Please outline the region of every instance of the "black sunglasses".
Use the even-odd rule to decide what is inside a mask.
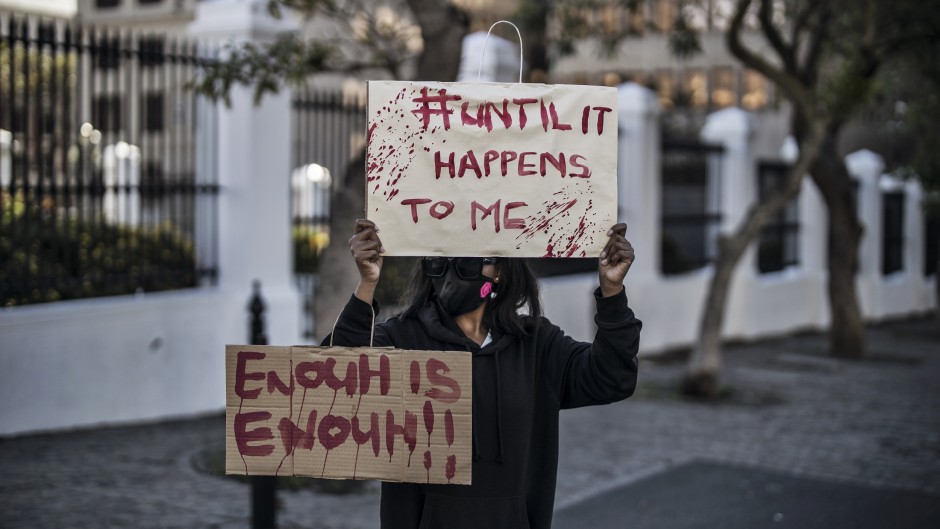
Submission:
[[[458,278],[466,280],[476,279],[481,277],[482,267],[487,264],[496,264],[499,258],[491,257],[460,257],[456,258],[434,257],[424,257],[421,262],[424,275],[428,277],[435,278],[443,277],[446,273],[449,264],[452,263]]]

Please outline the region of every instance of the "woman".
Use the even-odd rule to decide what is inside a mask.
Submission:
[[[595,290],[597,332],[593,344],[574,341],[541,315],[537,281],[524,260],[504,258],[424,258],[412,281],[410,305],[400,315],[374,327],[374,345],[407,349],[472,351],[473,409],[473,448],[472,485],[427,485],[407,483],[382,483],[381,524],[384,529],[538,529],[551,527],[558,458],[558,410],[614,402],[630,397],[636,385],[638,343],[641,324],[628,306],[622,283],[633,261],[635,253],[625,237],[627,226],[619,223],[608,231],[609,240],[599,257],[599,288]],[[349,245],[361,277],[357,289],[339,317],[334,330],[334,345],[368,345],[378,307],[373,297],[382,267],[383,246],[373,222],[359,219]]]

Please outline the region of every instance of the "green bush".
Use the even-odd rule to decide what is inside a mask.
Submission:
[[[195,252],[192,243],[168,222],[157,226],[132,227],[109,224],[101,218],[89,219],[63,218],[54,214],[55,209],[24,201],[20,195],[14,200],[4,193],[0,232],[0,306],[12,306],[53,301],[134,293],[140,290],[148,292],[193,287],[197,282]]]
[[[301,274],[310,274],[317,273],[319,269],[319,265],[320,255],[323,249],[328,245],[329,237],[327,233],[311,226],[302,226],[295,226],[292,231],[294,266],[294,272]]]

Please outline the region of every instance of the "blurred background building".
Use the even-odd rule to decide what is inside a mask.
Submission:
[[[368,69],[320,75],[305,85],[255,99],[250,88],[234,87],[227,102],[212,102],[187,88],[200,70],[230,52],[227,43],[270,42],[282,31],[302,31],[311,38],[332,30],[330,24],[290,15],[273,20],[260,0],[79,0],[74,3],[0,0],[0,176],[2,180],[0,327],[0,435],[177,416],[222,409],[224,402],[223,344],[247,342],[247,306],[253,280],[261,280],[270,344],[313,343],[328,330],[315,327],[312,305],[322,282],[342,283],[338,277],[320,277],[321,254],[329,242],[332,198],[358,173],[365,129],[362,79],[380,75]],[[620,218],[627,222],[638,256],[626,288],[644,323],[643,355],[689,346],[694,341],[719,234],[734,229],[754,201],[777,187],[798,154],[788,134],[787,109],[766,79],[735,62],[722,42],[729,1],[712,0],[692,19],[701,33],[702,53],[682,60],[669,50],[669,33],[680,4],[675,0],[645,0],[633,11],[612,4],[586,13],[595,26],[632,35],[607,50],[603,31],[550,49],[551,69],[526,68],[528,81],[616,85],[620,100]],[[924,216],[920,184],[889,173],[884,157],[863,146],[862,133],[850,135],[844,148],[865,230],[856,282],[865,318],[872,322],[936,309],[937,222]],[[829,245],[824,204],[814,185],[805,178],[801,193],[764,231],[737,268],[723,333],[726,338],[749,339],[830,325],[825,286]],[[579,340],[594,334],[590,293],[596,280],[596,260],[538,263],[548,317]],[[492,38],[481,80],[517,81],[519,49],[508,32]],[[519,3],[464,0],[470,30],[487,29],[491,20],[512,16]],[[473,30],[464,40],[459,78],[475,81],[485,38]],[[375,16],[403,36],[413,35],[415,25],[391,3]],[[561,16],[549,24],[547,40],[560,39]],[[404,78],[416,69],[413,59],[395,65]],[[421,37],[404,41],[419,50]]]

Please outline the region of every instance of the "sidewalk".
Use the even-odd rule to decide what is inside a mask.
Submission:
[[[596,527],[694,527],[698,510],[711,528],[719,518],[723,527],[755,528],[753,520],[724,499],[735,483],[775,483],[792,493],[782,508],[807,510],[821,519],[843,519],[845,523],[827,527],[855,527],[853,518],[824,518],[844,512],[847,503],[863,501],[861,513],[884,512],[878,498],[915,511],[911,527],[935,527],[940,501],[940,334],[932,319],[885,324],[869,329],[870,359],[859,362],[826,358],[823,335],[803,335],[726,348],[724,384],[731,388],[730,396],[715,405],[684,401],[672,391],[684,364],[641,361],[641,382],[635,397],[614,405],[563,412],[557,507],[559,529],[605,507],[610,516],[591,523]],[[249,527],[249,487],[244,483],[205,474],[194,467],[205,450],[221,450],[225,431],[222,415],[180,421],[0,440],[0,528],[128,527],[141,528]],[[363,492],[340,496],[305,491],[280,491],[280,528],[378,528],[378,486],[372,482]],[[765,512],[763,503],[750,505],[769,521],[759,526],[799,527],[792,512]],[[637,497],[637,489],[669,502],[652,508]],[[768,497],[766,488],[756,490],[755,503]],[[716,505],[714,517],[705,517],[704,505]]]

